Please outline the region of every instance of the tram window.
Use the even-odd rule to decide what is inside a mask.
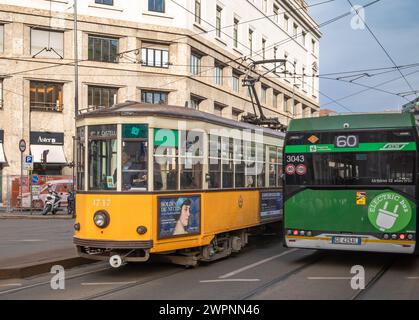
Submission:
[[[211,157],[209,167],[209,178],[208,185],[209,189],[220,189],[221,187],[221,164],[219,159],[212,159]]]
[[[265,163],[263,162],[260,162],[256,163],[257,183],[257,187],[259,188],[261,188],[265,187],[265,178],[266,180],[265,171]]]
[[[181,137],[180,162],[181,165],[180,170],[180,184],[181,189],[202,189],[203,171],[203,133],[195,131],[180,131]]]
[[[77,150],[77,186],[78,190],[84,190],[85,188],[85,154],[86,150],[85,139],[85,127],[79,127],[81,128],[77,128],[77,139],[78,143]]]
[[[234,169],[233,162],[234,161],[230,160],[229,161],[223,160],[223,188],[233,188],[234,186]]]
[[[94,190],[116,190],[117,186],[117,139],[116,132],[117,128],[116,125],[104,125],[100,126],[89,126],[89,189]]]
[[[255,176],[256,170],[256,163],[254,162],[246,162],[245,173],[245,187],[248,188],[255,188],[256,184],[256,174]]]
[[[122,190],[126,191],[147,190],[148,188],[148,129],[147,125],[139,124],[128,124],[122,126],[122,139],[123,137],[122,146],[121,162],[122,170]]]
[[[135,189],[147,190],[148,184],[147,156],[147,142],[145,141],[131,142],[123,141],[123,148],[121,157],[122,173],[122,190],[137,190]]]
[[[235,187],[238,188],[243,188],[246,186],[245,171],[245,163],[242,161],[237,161],[239,162],[235,162]]]
[[[177,168],[178,164],[178,157],[155,157],[154,162],[154,190],[157,191],[178,190],[178,172]]]
[[[163,191],[178,190],[179,185],[178,180],[179,134],[178,130],[154,129],[154,161],[153,165],[154,189],[156,191]]]

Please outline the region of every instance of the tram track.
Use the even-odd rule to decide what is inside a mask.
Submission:
[[[377,283],[390,269],[392,267],[396,260],[396,258],[392,258],[380,268],[378,272],[372,277],[370,281],[366,284],[365,289],[359,290],[349,299],[351,300],[359,300]]]
[[[314,265],[320,261],[325,258],[326,254],[325,252],[315,252],[313,257],[311,257],[311,261],[305,264],[278,277],[277,277],[261,286],[258,287],[247,293],[247,294],[240,297],[239,300],[248,300],[253,297],[263,292],[269,288],[282,282],[297,274],[306,269]]]

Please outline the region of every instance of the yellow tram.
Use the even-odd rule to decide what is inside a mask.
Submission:
[[[98,260],[109,260],[112,266],[118,267],[125,262],[146,262],[152,254],[182,265],[194,266],[200,261],[212,261],[240,251],[248,242],[248,234],[251,230],[282,219],[282,148],[284,140],[283,133],[181,107],[143,104],[134,102],[127,102],[108,109],[96,110],[79,115],[77,122],[77,176],[76,217],[74,242],[81,257]]]

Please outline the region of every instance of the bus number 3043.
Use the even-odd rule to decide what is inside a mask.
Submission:
[[[292,155],[287,156],[287,160],[286,158],[287,163],[303,163],[305,162],[305,158],[304,155]]]

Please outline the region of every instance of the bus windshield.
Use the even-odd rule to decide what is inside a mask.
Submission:
[[[384,185],[401,184],[403,185],[414,184],[415,152],[370,152],[368,153],[337,153],[309,154],[304,156],[304,164],[306,167],[306,174],[302,175],[296,174],[290,175],[286,174],[286,183],[290,185]]]
[[[376,131],[344,133],[334,132],[308,133],[292,133],[287,138],[287,146],[285,152],[285,180],[288,185],[308,185],[315,186],[348,185],[413,185],[415,181],[416,145],[413,131],[407,130],[377,132]]]

